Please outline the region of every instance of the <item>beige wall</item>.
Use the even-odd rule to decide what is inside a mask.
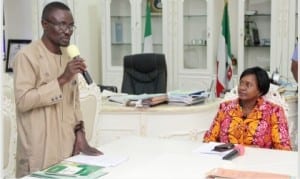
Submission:
[[[95,83],[101,83],[101,41],[100,34],[101,36],[100,25],[100,0],[87,0],[83,1],[79,0],[74,0],[75,3],[73,13],[75,19],[75,23],[77,28],[74,34],[76,38],[75,42],[79,49],[82,57],[85,59],[90,73]],[[38,20],[37,25],[31,20],[36,19],[40,19],[39,17],[32,17],[32,15],[40,16],[37,14],[31,13],[32,9],[36,9],[37,4],[35,0],[31,1],[9,0],[4,0],[4,7],[6,19],[6,40],[11,38],[20,39],[31,39],[40,38],[40,34],[33,34],[38,33],[37,29],[40,24],[39,20]]]
[[[101,74],[102,74],[101,61],[101,37],[100,21],[101,9],[100,5],[101,5],[99,0],[88,0],[82,1],[80,0],[76,0],[75,7],[75,11],[74,15],[77,28],[75,33],[77,33],[76,43],[80,50],[82,56],[87,62],[88,69],[95,83],[100,84],[102,79]]]

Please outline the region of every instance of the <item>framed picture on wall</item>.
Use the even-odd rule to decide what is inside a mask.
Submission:
[[[150,1],[151,7],[151,12],[154,13],[161,13],[162,11],[162,4],[161,0],[147,0]]]
[[[27,45],[31,42],[31,40],[23,39],[9,39],[8,41],[8,45],[6,61],[6,72],[13,72],[13,64],[14,58],[17,52],[23,47]]]

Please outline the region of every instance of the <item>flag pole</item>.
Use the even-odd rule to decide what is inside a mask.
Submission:
[[[153,51],[152,33],[151,20],[151,5],[149,0],[147,0],[146,9],[146,16],[145,25],[144,40],[144,44],[143,53],[152,53]]]
[[[224,0],[224,7],[222,20],[221,24],[221,28],[218,45],[217,58],[217,68],[216,93],[217,97],[220,97],[222,93],[229,89],[229,85],[232,77],[232,67],[231,56],[232,58],[231,51],[230,30],[229,16],[228,11],[228,1]]]

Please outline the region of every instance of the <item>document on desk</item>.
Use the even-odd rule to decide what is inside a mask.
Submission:
[[[74,156],[67,159],[65,160],[68,161],[87,164],[93,165],[105,167],[114,167],[119,165],[124,162],[128,160],[130,158],[127,156],[117,156],[107,155],[93,156],[89,156],[84,154],[81,154]]]
[[[220,168],[217,168],[213,169],[207,173],[207,178],[210,179],[214,178],[218,178],[239,179],[241,178],[246,179],[292,179],[293,177],[288,175],[280,174],[265,172],[246,171],[232,169]]]
[[[208,143],[204,143],[199,147],[192,152],[202,155],[206,155],[219,158],[221,159],[226,155],[232,151],[233,149],[222,152],[215,151],[213,150],[215,146],[222,144],[220,143],[214,142],[210,142]]]
[[[62,161],[60,162],[55,164],[45,169],[31,173],[30,176],[24,178],[34,178],[63,179],[68,179],[72,178],[77,179],[98,178],[107,174],[109,173],[103,169],[105,167],[93,165],[74,162],[66,161]]]
[[[161,93],[157,93],[159,94],[149,94],[131,95],[123,95],[125,94],[120,95],[116,95],[108,97],[108,101],[109,101],[121,104],[125,106],[145,107],[153,106],[159,104],[164,103],[168,101],[168,97],[167,94]]]

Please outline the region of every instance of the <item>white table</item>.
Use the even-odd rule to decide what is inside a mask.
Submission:
[[[121,137],[133,135],[140,136],[177,139],[198,141],[202,141],[204,132],[209,128],[213,119],[217,112],[219,105],[219,100],[208,102],[204,104],[189,106],[159,105],[154,107],[146,108],[125,107],[119,104],[113,103],[103,99],[100,109],[99,117],[96,122],[95,135],[96,146],[103,145]]]
[[[149,138],[143,137],[124,137],[119,140],[103,145],[99,149],[106,154],[122,156],[128,156],[129,160],[118,166],[106,169],[110,173],[103,177],[103,179],[194,179],[205,178],[205,173],[210,170],[216,167],[222,167],[229,168],[252,171],[270,172],[282,174],[286,174],[298,177],[298,152],[274,150],[255,148],[246,147],[245,151],[245,155],[238,157],[231,161],[222,160],[218,158],[212,157],[202,156],[193,152],[196,149],[202,144],[198,142],[188,141],[183,141],[168,139]]]

